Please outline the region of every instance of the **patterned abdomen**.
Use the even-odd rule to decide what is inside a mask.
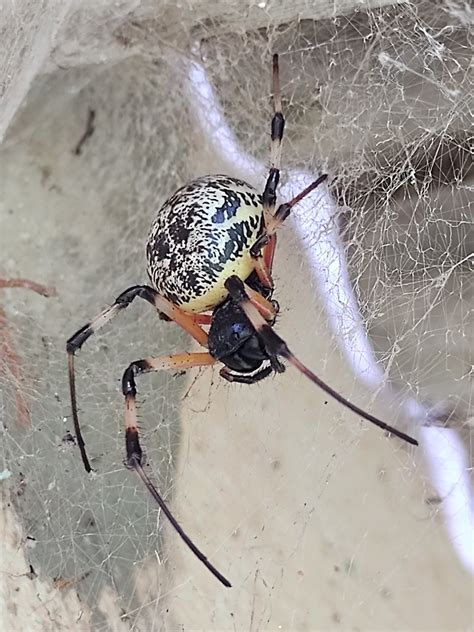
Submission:
[[[179,189],[159,210],[151,228],[147,244],[148,273],[153,286],[169,300],[186,311],[198,313],[210,310],[223,301],[227,294],[223,284],[232,273],[244,280],[251,274],[254,265],[249,250],[261,233],[263,222],[263,213],[261,197],[255,189],[243,181],[223,175],[201,177]]]

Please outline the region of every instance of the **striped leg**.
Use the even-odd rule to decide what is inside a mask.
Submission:
[[[277,230],[290,214],[292,208],[327,179],[328,175],[323,174],[302,191],[289,201],[280,205],[275,213],[265,225],[264,231],[252,247],[250,251],[253,257],[260,257],[260,253],[263,248],[270,249],[271,257],[273,261],[273,252],[275,247]],[[265,257],[269,257],[268,252]]]
[[[145,485],[152,496],[181,538],[194,554],[223,585],[227,587],[231,586],[230,582],[211,564],[207,558],[196,546],[183,530],[171,512],[158,491],[144,470],[142,464],[142,451],[139,441],[139,435],[137,422],[136,399],[136,388],[135,377],[144,373],[165,370],[173,370],[177,371],[200,366],[208,366],[213,364],[217,361],[208,353],[197,353],[189,354],[185,353],[179,355],[148,358],[131,363],[124,373],[122,381],[122,390],[125,397],[125,431],[127,464],[129,468],[134,470]]]
[[[246,292],[251,302],[255,306],[265,319],[267,321],[273,323],[276,317],[278,309],[275,305],[279,304],[272,302],[265,298],[258,292],[250,287],[245,283],[243,283]]]
[[[299,194],[290,201],[279,206],[275,213],[277,190],[280,178],[281,158],[281,148],[285,124],[285,120],[282,111],[280,88],[278,55],[276,53],[273,57],[272,90],[274,114],[271,123],[271,149],[270,168],[263,195],[264,232],[252,247],[251,254],[255,260],[255,270],[262,284],[268,287],[273,288],[272,273],[273,257],[277,241],[276,232],[278,228],[288,216],[293,206],[299,202],[327,178],[327,175],[322,175]]]
[[[413,445],[419,445],[415,439],[380,420],[353,404],[324,382],[311,371],[291,352],[286,344],[275,332],[252,303],[240,279],[235,276],[230,276],[225,285],[230,295],[241,307],[263,342],[269,355],[273,357],[283,357],[315,384],[344,406],[380,428]]]
[[[285,120],[282,111],[280,89],[278,56],[276,53],[273,57],[272,90],[274,114],[271,123],[271,147],[270,168],[263,195],[263,206],[265,225],[270,220],[274,213],[276,201],[276,194],[280,176],[281,160],[281,146],[284,132]]]
[[[68,368],[71,405],[75,432],[83,463],[87,472],[92,471],[87,455],[78,419],[75,383],[74,360],[75,352],[80,349],[89,337],[98,331],[111,320],[121,311],[129,306],[136,297],[142,298],[155,307],[157,311],[167,319],[174,321],[203,346],[207,347],[207,334],[192,317],[181,310],[149,286],[141,285],[130,287],[119,295],[113,304],[104,310],[94,319],[75,333],[67,342]]]
[[[282,112],[280,88],[278,55],[276,53],[273,57],[272,88],[273,104],[274,112],[271,123],[271,145],[270,168],[262,198],[264,219],[265,227],[272,219],[275,211],[276,201],[276,195],[280,177],[281,157],[281,148],[285,124],[285,120]],[[271,274],[271,266],[273,259],[273,254],[270,257],[262,257],[260,248],[251,254],[255,257],[255,270],[261,282],[267,287],[273,288],[273,282]],[[271,246],[273,252],[276,245],[276,237],[274,237]]]

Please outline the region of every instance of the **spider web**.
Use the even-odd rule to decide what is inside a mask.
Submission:
[[[466,2],[446,1],[389,5],[367,3],[357,11],[349,1],[327,11],[326,3],[297,3],[291,10],[279,3],[201,3],[178,15],[174,6],[124,2],[95,6],[45,2],[5,16],[12,42],[2,53],[5,71],[0,162],[0,278],[25,277],[54,287],[57,295],[47,298],[19,288],[0,289],[0,416],[3,426],[4,577],[2,587],[9,628],[174,630],[179,629],[465,629],[471,624],[469,558],[471,444],[469,439],[472,363],[472,110],[470,10]],[[283,154],[282,192],[286,195],[301,174],[330,173],[332,209],[324,216],[328,191],[319,191],[307,210],[301,206],[281,231],[275,263],[276,295],[282,308],[276,328],[303,362],[355,403],[420,438],[420,449],[412,449],[359,421],[291,370],[252,388],[220,382],[217,370],[146,376],[138,382],[142,440],[150,474],[186,531],[234,586],[230,591],[220,587],[183,545],[133,475],[124,468],[122,370],[134,359],[193,348],[175,326],[158,320],[147,304],[136,303],[84,346],[76,361],[80,419],[95,474],[86,476],[73,440],[64,341],[128,286],[145,281],[144,242],[156,208],[176,188],[195,176],[219,171],[246,177],[262,189],[269,159],[270,61],[273,51],[280,53],[283,105],[287,121]],[[94,130],[75,154],[92,109]],[[19,416],[18,392],[28,404],[28,417]],[[450,502],[462,488],[465,502],[453,510]],[[339,249],[327,262],[321,244]],[[19,375],[12,364],[12,347],[18,356]]]

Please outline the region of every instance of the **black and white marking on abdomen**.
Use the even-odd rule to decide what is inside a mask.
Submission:
[[[186,311],[201,312],[210,310],[222,301],[228,293],[223,284],[227,278],[233,274],[244,280],[251,274],[254,264],[249,250],[261,233],[263,216],[261,196],[254,188],[239,179],[218,175],[202,177],[183,187],[167,200],[158,212],[151,228],[147,246],[148,273],[152,283],[161,294]]]

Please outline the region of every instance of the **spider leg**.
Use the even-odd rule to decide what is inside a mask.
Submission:
[[[277,241],[277,236],[278,235],[274,234],[269,237],[267,245],[263,248],[263,263],[265,267],[271,274],[273,267],[273,262]]]
[[[285,120],[282,111],[280,88],[278,55],[276,53],[273,57],[272,90],[273,102],[273,116],[271,122],[271,146],[270,167],[262,198],[264,222],[265,226],[270,222],[274,214],[276,203],[276,193],[280,177],[281,155],[281,148],[285,124]],[[255,270],[261,282],[267,287],[273,288],[273,282],[271,274],[273,259],[273,254],[276,244],[276,235],[268,242],[268,251],[261,256],[261,247],[255,254],[251,252],[255,259]]]
[[[207,313],[201,314],[193,313],[192,312],[191,317],[194,322],[195,323],[203,325],[210,325],[212,321],[212,314],[205,314]]]
[[[271,122],[271,145],[270,168],[263,194],[263,208],[265,225],[270,220],[274,213],[276,201],[276,193],[280,177],[281,155],[281,146],[284,132],[285,122],[281,104],[278,55],[276,53],[273,57],[272,90],[274,113]]]
[[[181,538],[194,554],[223,585],[230,587],[230,582],[211,564],[207,558],[196,546],[185,532],[169,509],[161,495],[144,470],[142,464],[142,451],[139,441],[136,407],[136,388],[135,377],[144,373],[165,370],[183,370],[193,367],[213,365],[217,361],[208,353],[195,353],[189,354],[185,353],[172,356],[165,356],[154,358],[150,357],[131,363],[124,373],[122,380],[122,390],[125,397],[125,430],[127,466],[135,471]]]
[[[271,123],[271,168],[279,171],[281,164],[281,147],[285,124],[285,120],[282,111],[279,70],[279,55],[274,53],[272,61],[272,89],[274,114]]]
[[[273,288],[274,286],[272,275],[272,266],[268,265],[267,261],[265,257],[260,255],[254,256],[254,269],[262,285],[268,288]],[[267,243],[266,249],[271,245],[272,250],[274,251],[276,244],[276,235],[272,239],[272,243]],[[269,257],[272,264],[273,260],[273,251]]]
[[[29,410],[25,395],[21,387],[22,377],[21,363],[15,347],[5,311],[0,306],[0,357],[5,360],[4,366],[0,362],[0,371],[4,373],[10,372],[10,374],[13,379],[16,396],[16,405],[18,425],[25,427],[31,426],[31,422]],[[56,294],[55,288],[45,286],[25,278],[14,278],[6,279],[0,278],[0,288],[21,288],[33,291],[45,297],[50,297]]]
[[[281,157],[281,147],[285,124],[281,101],[278,57],[276,53],[273,57],[272,89],[274,114],[271,123],[271,153],[270,168],[262,198],[263,204],[264,228],[262,234],[252,247],[250,252],[255,261],[255,270],[261,282],[268,287],[273,287],[272,274],[273,258],[277,240],[276,232],[279,227],[288,216],[292,208],[328,177],[325,173],[287,203],[281,204],[275,212],[276,200],[276,195],[280,177]]]
[[[279,337],[268,323],[264,319],[251,302],[240,279],[231,275],[225,284],[230,295],[240,306],[262,340],[270,356],[279,356],[284,358],[314,383],[344,406],[380,428],[413,445],[419,445],[415,439],[378,419],[357,406],[345,398],[319,378],[309,369],[292,353],[283,339]]]
[[[265,227],[262,234],[257,240],[250,250],[251,255],[256,258],[260,257],[261,250],[265,247],[269,247],[272,242],[276,237],[276,231],[290,214],[292,208],[327,179],[328,175],[324,173],[288,202],[281,204],[273,216],[265,223]],[[273,259],[273,254],[274,246],[271,246],[271,259]]]
[[[75,333],[67,342],[69,385],[74,428],[83,463],[87,473],[92,470],[87,456],[78,418],[75,382],[74,361],[75,352],[80,349],[89,337],[98,331],[111,320],[121,311],[129,306],[135,298],[139,297],[147,301],[156,308],[158,312],[179,325],[203,346],[207,347],[207,333],[193,320],[193,316],[186,313],[150,287],[145,285],[131,286],[120,294],[112,305],[104,310],[95,318]]]
[[[274,303],[263,297],[260,293],[253,289],[245,283],[243,283],[246,292],[249,299],[267,321],[274,323],[277,314],[277,310]]]

